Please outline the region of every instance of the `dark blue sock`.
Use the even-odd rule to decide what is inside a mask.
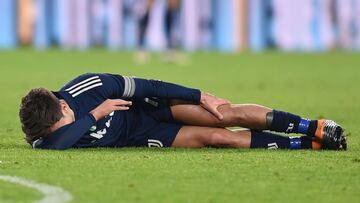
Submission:
[[[250,148],[259,148],[276,149],[280,148],[281,149],[311,149],[311,144],[312,140],[311,137],[307,136],[295,137],[288,137],[275,134],[267,132],[251,130],[251,141]]]
[[[305,134],[313,137],[317,126],[317,120],[312,120],[301,118],[300,116],[296,115],[286,112],[275,110],[274,110],[267,115],[267,122],[269,129],[270,130],[278,132],[291,133],[298,133]]]

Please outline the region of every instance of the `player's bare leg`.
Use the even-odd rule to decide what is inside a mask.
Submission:
[[[175,120],[189,125],[203,126],[214,127],[228,127],[239,126],[252,129],[267,129],[266,119],[266,115],[273,110],[271,109],[260,105],[250,104],[231,104],[223,105],[218,108],[219,112],[224,116],[223,120],[219,120],[212,114],[208,111],[203,108],[199,105],[190,104],[179,101],[174,101],[171,109],[173,116]]]
[[[346,149],[347,145],[345,136],[341,127],[333,121],[327,120],[311,120],[300,118],[299,116],[284,112],[274,110],[260,105],[252,104],[226,104],[218,107],[219,112],[224,116],[222,120],[217,119],[214,115],[199,105],[196,105],[179,101],[173,101],[171,108],[172,113],[175,120],[190,125],[216,127],[226,127],[239,126],[251,129],[259,129],[257,130],[268,129],[273,130],[278,132],[307,134],[308,135],[315,138],[313,144],[313,148],[334,149]],[[277,117],[276,122],[271,123],[275,113]]]
[[[251,141],[251,134],[249,130],[246,130],[234,132],[223,128],[206,127],[194,126],[183,126],[180,130],[175,139],[171,147],[194,148],[199,148],[208,146],[217,147],[245,148],[249,148]]]

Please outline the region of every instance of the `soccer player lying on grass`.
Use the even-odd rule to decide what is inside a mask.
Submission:
[[[198,90],[160,81],[142,79],[110,74],[84,74],[71,81],[57,92],[51,92],[43,88],[32,89],[22,100],[19,114],[26,141],[35,148],[48,149],[60,149],[94,147],[172,147],[195,148],[210,146],[215,147],[289,149],[314,149],[347,150],[346,138],[341,126],[330,120],[309,120],[293,114],[253,104],[232,104],[228,101],[203,92]],[[263,131],[268,130],[286,133],[298,133],[304,136],[294,137],[283,136]],[[242,126],[250,130],[232,131],[224,127]]]

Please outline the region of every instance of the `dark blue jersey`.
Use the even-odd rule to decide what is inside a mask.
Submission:
[[[60,99],[64,99],[75,113],[75,122],[64,126],[47,136],[36,140],[33,144],[33,148],[52,149],[60,149],[90,147],[118,147],[127,146],[127,141],[134,131],[141,132],[152,128],[156,124],[154,120],[143,115],[142,101],[146,98],[153,97],[169,99],[179,99],[199,103],[200,99],[200,91],[198,90],[156,80],[149,80],[110,74],[99,74],[89,73],[80,76],[71,81],[58,91],[53,93]],[[132,100],[133,104],[128,111],[116,111],[101,119],[96,122],[94,118],[89,112],[107,99],[119,99]]]

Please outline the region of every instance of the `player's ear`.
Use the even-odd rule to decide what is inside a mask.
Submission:
[[[60,108],[63,113],[63,114],[68,112],[69,111],[69,107],[67,103],[63,100],[60,100]]]

